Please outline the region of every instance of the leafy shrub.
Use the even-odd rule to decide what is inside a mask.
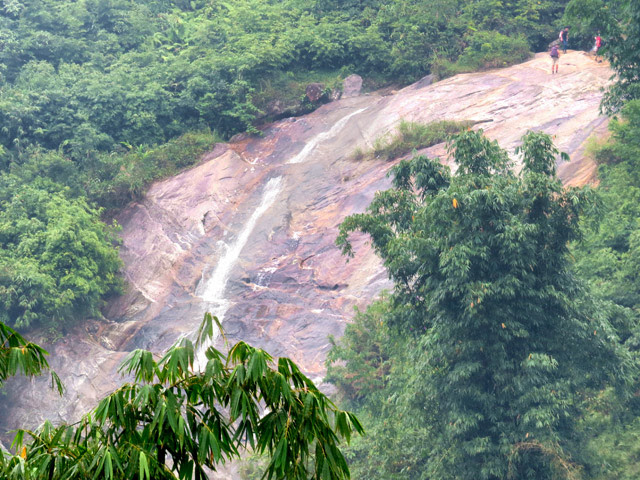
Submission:
[[[603,164],[611,164],[616,163],[620,160],[615,155],[613,146],[609,139],[609,138],[593,135],[587,139],[585,150],[585,156],[600,165]]]
[[[480,31],[475,33],[468,38],[468,44],[455,63],[445,59],[435,58],[432,64],[432,72],[440,79],[448,77],[456,74],[501,67],[505,67],[525,61],[530,57],[529,45],[523,36],[509,37],[494,31]]]
[[[149,150],[149,162],[153,167],[154,171],[166,175],[170,175],[175,173],[181,169],[192,165],[198,162],[201,155],[205,153],[211,149],[215,143],[222,141],[220,137],[214,132],[208,131],[193,131],[185,134],[153,149]]]
[[[252,100],[260,112],[258,119],[264,121],[276,120],[282,118],[301,115],[315,110],[319,104],[327,102],[334,91],[341,91],[343,79],[349,74],[339,70],[332,70],[320,71],[313,70],[309,71],[299,71],[277,72],[270,76],[261,79]],[[305,95],[307,86],[311,83],[322,83],[325,87],[322,98],[316,103],[310,102]],[[272,107],[277,104],[276,110]]]
[[[469,71],[457,64],[457,63],[446,58],[438,57],[432,58],[431,67],[431,72],[437,80],[441,80],[450,77],[454,76],[461,73],[468,73]]]
[[[173,175],[182,169],[198,162],[203,154],[211,149],[221,139],[215,132],[204,131],[187,133],[155,148],[149,148],[143,145],[136,147],[127,144],[128,151],[123,155],[109,155],[103,154],[97,164],[97,171],[88,172],[88,178],[99,179],[91,183],[87,193],[90,199],[107,208],[119,208],[132,200],[139,199],[151,182]]]
[[[459,65],[473,69],[482,69],[508,66],[526,60],[530,55],[529,47],[524,37],[508,37],[497,32],[491,31],[481,31],[473,34],[469,39],[469,43],[458,60]]]
[[[113,229],[100,222],[100,211],[89,206],[84,199],[68,198],[66,190],[47,180],[26,185],[15,175],[3,175],[0,180],[0,321],[12,327],[22,328],[37,324],[63,326],[70,318],[81,313],[96,314],[104,295],[118,290],[121,283],[118,272],[121,265]]]

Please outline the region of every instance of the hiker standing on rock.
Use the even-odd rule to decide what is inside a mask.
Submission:
[[[559,40],[561,41],[562,45],[563,53],[567,54],[566,53],[568,46],[569,30],[569,26],[565,26],[564,29],[561,30],[559,34]]]
[[[552,60],[552,74],[556,73],[558,72],[559,62],[559,50],[558,45],[554,43],[551,48],[550,51],[550,56]]]
[[[598,60],[598,54],[599,50],[602,45],[602,41],[599,31],[597,35],[596,34],[593,50],[595,54],[595,59],[599,64],[602,60]]]

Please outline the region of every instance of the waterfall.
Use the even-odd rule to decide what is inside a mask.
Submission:
[[[336,135],[345,125],[351,117],[364,111],[367,108],[362,108],[347,115],[334,124],[334,126],[328,131],[320,133],[310,140],[299,153],[289,160],[287,163],[292,164],[301,163],[306,160],[311,153],[317,146],[321,142]]]
[[[196,294],[209,304],[209,310],[222,322],[224,315],[229,307],[229,302],[224,296],[229,276],[259,219],[273,204],[282,187],[282,177],[276,177],[269,180],[264,188],[260,202],[231,245],[224,245],[224,252],[218,261],[215,268],[209,277],[201,282],[196,290]],[[205,365],[204,352],[209,345],[203,345],[198,353],[197,364]]]
[[[253,212],[233,242],[229,245],[222,243],[223,252],[212,273],[197,286],[196,293],[207,305],[207,309],[222,322],[224,316],[230,305],[225,296],[225,292],[230,274],[256,225],[257,221],[273,204],[282,187],[282,177],[276,177],[269,180],[264,188],[260,204]],[[351,117],[360,113],[367,108],[362,108],[345,116],[333,125],[328,131],[320,133],[311,139],[300,152],[288,161],[289,164],[302,163],[320,143],[338,134]],[[211,343],[202,345],[196,359],[196,368],[202,368],[206,363],[204,353]]]

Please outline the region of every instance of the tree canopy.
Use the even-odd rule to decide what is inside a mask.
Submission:
[[[350,255],[349,233],[357,230],[367,234],[394,282],[389,311],[382,318],[397,335],[413,337],[416,349],[409,355],[409,384],[403,389],[410,413],[404,415],[423,421],[422,454],[415,461],[424,462],[423,470],[414,478],[455,479],[553,478],[573,470],[571,448],[583,399],[607,385],[623,386],[631,381],[635,365],[629,352],[622,347],[605,311],[576,277],[569,257],[568,244],[580,236],[579,217],[591,204],[589,189],[564,189],[554,173],[558,153],[547,135],[529,132],[519,150],[524,164],[519,174],[513,173],[507,153],[479,132],[468,131],[454,137],[449,148],[457,167],[456,176],[438,162],[422,157],[400,162],[393,170],[393,189],[378,193],[366,213],[348,217],[342,225],[337,243]]]
[[[112,230],[99,220],[99,211],[89,206],[84,199],[71,196],[57,184],[36,179],[27,185],[14,175],[0,176],[0,321],[12,327],[27,327],[33,324],[44,324],[59,328],[70,315],[82,313],[95,314],[103,295],[115,291],[121,283],[118,273],[121,264]]]

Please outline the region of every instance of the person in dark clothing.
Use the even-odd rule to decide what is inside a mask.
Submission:
[[[569,30],[569,26],[567,26],[562,30],[560,31],[559,35],[559,39],[562,45],[563,53],[566,53],[568,46]]]
[[[552,74],[556,73],[558,72],[559,54],[559,49],[557,44],[553,44],[550,50],[550,56],[552,60]]]

